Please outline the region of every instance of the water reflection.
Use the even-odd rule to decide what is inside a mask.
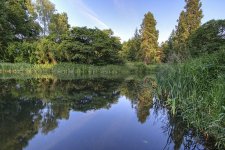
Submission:
[[[178,118],[170,115],[162,102],[158,100],[157,96],[154,91],[155,84],[153,80],[149,78],[141,79],[125,79],[121,78],[113,79],[97,78],[99,79],[84,79],[70,80],[48,79],[38,79],[18,80],[14,79],[8,80],[0,80],[0,147],[4,150],[30,148],[29,140],[35,141],[38,135],[47,136],[55,130],[66,130],[58,125],[61,120],[66,120],[70,122],[74,112],[81,112],[84,114],[96,113],[97,117],[88,124],[84,125],[84,129],[80,134],[86,134],[90,137],[95,136],[93,143],[96,146],[95,149],[113,149],[117,148],[124,149],[144,149],[148,148],[165,149],[178,149],[205,148],[200,143],[204,143],[200,139],[196,139],[193,133],[188,130],[183,122]],[[79,144],[72,145],[74,142],[62,145],[71,149],[75,148],[70,146],[76,146],[81,149],[88,149],[87,144],[91,145],[91,141],[83,141]],[[87,133],[84,130],[89,130],[93,126],[94,130],[100,130],[95,134]],[[161,144],[157,146],[145,139],[155,139]],[[126,100],[130,101],[131,108],[121,100],[126,96]],[[122,139],[116,143],[112,142],[113,137]],[[131,117],[133,110],[135,110],[137,120]],[[156,130],[150,125],[151,122],[155,122]],[[111,137],[100,139],[106,136],[106,130]],[[109,131],[105,128],[109,125],[113,126]],[[128,118],[117,118],[124,114]],[[148,131],[154,132],[154,129],[157,133],[148,133]],[[125,125],[119,122],[126,122],[126,127]],[[102,144],[101,141],[105,141],[106,144]],[[110,130],[117,130],[114,133]],[[99,144],[96,137],[99,137]],[[156,135],[160,133],[160,138]],[[51,149],[57,149],[57,146],[53,148]],[[141,139],[142,143],[137,140]],[[104,124],[108,121],[107,125]],[[40,143],[41,141],[36,140]],[[126,139],[129,141],[124,141]]]

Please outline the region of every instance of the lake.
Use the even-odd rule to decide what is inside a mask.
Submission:
[[[126,77],[115,77],[89,78],[88,77],[75,79],[39,78],[34,79],[30,78],[24,79],[17,79],[13,78],[0,80],[0,150],[17,150],[21,149],[28,150],[60,150],[64,149],[69,150],[75,149],[82,150],[140,150],[151,149],[155,150],[172,149],[207,149],[207,144],[201,137],[196,135],[193,129],[187,127],[185,123],[177,116],[173,116],[168,110],[162,96],[158,95],[155,89],[156,85],[154,78],[148,77],[142,78]]]

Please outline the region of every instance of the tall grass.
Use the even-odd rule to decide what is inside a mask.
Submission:
[[[204,133],[205,137],[212,136],[216,139],[218,148],[225,148],[225,52],[224,50],[214,54],[201,57],[201,58],[189,61],[183,64],[179,64],[172,66],[164,66],[160,68],[158,72],[156,77],[159,85],[158,92],[163,95],[166,95],[168,104],[174,114],[179,115],[192,127],[196,128],[199,133]]]
[[[153,72],[155,68],[155,66],[149,66],[145,65],[142,63],[127,63],[123,65],[110,65],[102,66],[86,65],[82,64],[64,63],[57,64],[55,65],[51,64],[47,64],[37,65],[38,64],[32,65],[34,64],[18,63],[13,64],[11,63],[0,63],[0,73],[23,74],[53,74],[62,75],[64,74],[69,75],[67,74],[74,75],[107,75],[128,74],[145,74]]]

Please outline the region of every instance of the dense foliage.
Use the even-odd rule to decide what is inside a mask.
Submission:
[[[191,35],[188,42],[188,46],[191,56],[196,57],[196,56],[200,56],[203,54],[211,54],[221,49],[225,49],[225,20],[212,20],[202,25],[201,27],[197,29],[195,33]]]
[[[141,25],[141,29],[139,31],[136,29],[134,36],[126,42],[123,43],[123,48],[121,52],[120,53],[122,57],[123,58],[129,61],[141,61],[145,63],[146,64],[153,64],[160,63],[163,56],[162,49],[159,48],[158,43],[158,39],[159,33],[157,29],[156,30],[156,25],[157,23],[152,13],[150,12],[149,12],[145,14],[143,21]]]
[[[141,36],[137,28],[136,30],[133,38],[129,39],[128,41],[123,43],[122,51],[120,51],[120,54],[123,59],[130,61],[140,61],[141,59],[140,54],[141,54],[140,50],[141,44]]]
[[[38,23],[35,21],[36,17],[36,16],[33,10],[34,10],[34,6],[31,4],[31,0],[22,1],[8,0],[2,0],[0,3],[0,61],[9,61],[8,56],[7,47],[10,42],[17,41],[28,41],[35,40],[38,36],[40,31],[40,27]]]
[[[162,43],[161,47],[163,50],[165,55],[163,61],[166,62],[177,62],[185,60],[191,56],[187,47],[188,40],[192,34],[196,32],[196,30],[200,27],[201,23],[201,20],[203,16],[201,8],[201,4],[200,0],[185,0],[186,3],[185,10],[182,11],[178,20],[178,25],[177,25],[175,30],[173,30],[168,40],[164,43]]]
[[[55,64],[61,62],[68,62],[101,65],[122,63],[121,59],[119,56],[119,52],[122,48],[119,38],[114,36],[112,30],[89,29],[85,27],[77,27],[69,28],[67,13],[56,13],[55,6],[48,0],[36,0],[36,3],[31,3],[35,1],[28,0],[22,1],[11,1],[13,0],[6,1],[4,0],[0,2],[0,15],[1,13],[0,22],[0,62],[9,62],[13,63],[18,62],[45,64]]]
[[[88,29],[85,27],[82,28],[78,27],[74,27],[76,28],[72,28],[68,35],[65,36],[63,40],[59,44],[60,50],[62,54],[63,58],[60,58],[62,62],[66,61],[79,63],[92,64],[102,65],[107,64],[113,64],[120,63],[121,61],[118,53],[122,46],[120,42],[119,38],[113,36],[113,32],[110,30],[104,30],[102,31],[96,28],[97,29]]]

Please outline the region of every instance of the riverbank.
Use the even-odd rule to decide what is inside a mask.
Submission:
[[[156,65],[146,65],[142,63],[126,63],[122,65],[109,65],[101,66],[89,65],[81,64],[65,63],[55,64],[57,65],[49,64],[36,64],[16,63],[0,63],[0,73],[5,74],[5,73],[10,74],[56,74],[58,75],[63,74],[84,75],[111,75],[124,74],[122,75],[129,74],[148,74],[154,72]]]
[[[206,139],[210,139],[208,138],[211,137],[215,138],[216,142],[216,146],[220,149],[225,148],[225,85],[225,52],[221,51],[213,54],[204,56],[200,58],[190,60],[182,64],[172,65],[165,65],[160,68],[156,76],[158,84],[158,92],[162,99],[166,100],[167,106],[170,108],[173,115],[180,116],[187,122],[189,126],[195,128],[199,134],[204,134]]]

